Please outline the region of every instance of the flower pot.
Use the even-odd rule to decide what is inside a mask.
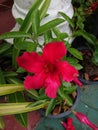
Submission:
[[[66,112],[61,113],[57,115],[54,115],[50,114],[46,117],[51,118],[57,118],[58,119],[66,117],[71,114],[71,111],[67,110]],[[80,88],[78,86],[77,90],[77,94],[76,99],[72,107],[70,107],[74,110],[78,104],[80,97]],[[40,109],[39,112],[41,115],[45,117],[45,111],[42,109]]]

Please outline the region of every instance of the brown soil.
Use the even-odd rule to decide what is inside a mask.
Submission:
[[[89,50],[83,50],[81,51],[83,55],[83,61],[80,62],[83,67],[83,68],[80,72],[80,74],[84,79],[92,81],[92,80],[96,81],[97,80],[98,82],[98,66],[95,65],[92,61],[92,52]]]

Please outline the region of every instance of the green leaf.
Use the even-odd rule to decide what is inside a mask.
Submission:
[[[32,30],[34,34],[34,38],[37,36],[39,27],[40,25],[40,21],[39,10],[36,9],[32,15],[31,20],[32,18]]]
[[[12,31],[14,32],[9,32],[5,33],[0,36],[0,40],[3,39],[16,38],[22,38],[20,37],[27,38],[25,37],[30,38],[31,38],[31,35],[27,33],[20,31]]]
[[[52,33],[50,29],[49,31],[45,32],[44,35],[44,42],[46,43],[50,42],[52,38]]]
[[[3,72],[0,68],[0,84],[2,84],[6,83]]]
[[[49,104],[46,110],[46,111],[45,115],[47,116],[51,113],[54,108],[56,100],[57,99],[51,99]]]
[[[14,44],[12,56],[12,65],[16,68],[17,68],[17,64],[16,59],[19,55],[20,49],[16,48],[15,45],[16,44]]]
[[[28,114],[26,113],[21,113],[23,114],[19,114],[15,115],[15,116],[19,123],[25,127],[29,126],[28,125]]]
[[[63,12],[59,12],[60,15],[63,16],[64,19],[67,20],[71,27],[74,28],[75,27],[74,23],[71,18],[64,13]]]
[[[56,19],[50,21],[41,26],[40,26],[38,35],[39,34],[43,34],[45,32],[50,30],[60,24],[66,20],[60,18],[56,18]]]
[[[66,100],[66,103],[70,106],[74,105],[73,104],[73,102],[69,95],[65,93],[64,92],[61,86],[58,91],[59,96],[64,100]]]
[[[8,83],[18,84],[22,84],[24,82],[18,78],[14,77],[7,77],[6,79]]]
[[[20,27],[19,31],[23,31],[23,32],[27,33],[31,27],[32,23],[31,17],[34,12],[38,7],[39,9],[39,7],[42,3],[44,0],[35,0],[32,5],[25,18],[23,21],[22,25]],[[16,57],[20,56],[19,55],[20,50],[17,48],[15,48],[15,45],[18,41],[19,43],[24,40],[24,37],[19,37],[21,38],[16,39],[14,43],[14,47],[13,54],[12,63],[15,68],[17,68]]]
[[[75,57],[80,60],[83,60],[82,53],[76,49],[74,48],[68,48],[68,50],[70,53],[71,54]]]
[[[4,130],[3,129],[5,128],[5,124],[2,117],[0,115],[0,129]]]
[[[97,66],[98,64],[98,51],[97,48],[93,54],[93,61]]]
[[[32,15],[37,8],[41,5],[44,0],[35,0],[32,5],[24,20],[20,28],[21,31],[29,32],[28,31],[30,28],[32,23],[31,18]]]
[[[30,90],[28,90],[29,95],[27,96],[29,96],[33,99],[37,100],[39,96],[37,91],[34,89]]]
[[[11,46],[11,44],[7,43],[2,43],[4,44],[0,44],[0,55],[8,50]]]
[[[46,0],[43,4],[41,8],[40,9],[40,19],[43,19],[45,16],[49,7],[51,0]]]
[[[19,75],[15,72],[11,71],[6,71],[8,72],[3,72],[5,78],[6,77],[11,77]]]
[[[21,84],[0,84],[0,96],[9,94],[14,93],[18,91],[23,91],[24,90],[24,86]]]
[[[96,45],[97,41],[96,37],[93,35],[83,30],[80,30],[73,32],[73,36],[76,36],[74,37],[78,36],[82,36],[90,43],[94,46]]]
[[[9,101],[12,103],[24,102],[25,100],[23,93],[19,92],[12,94],[9,95]],[[25,127],[27,127],[28,123],[27,113],[21,113],[23,114],[19,114],[15,115],[16,118],[19,122],[21,124]]]
[[[23,19],[21,18],[16,18],[16,22],[21,26],[23,22]]]
[[[28,112],[40,109],[41,108],[42,108],[46,107],[49,103],[49,101],[45,101],[47,102],[43,102],[43,103],[33,107],[29,107],[29,106],[31,103],[32,102],[27,102],[13,103],[0,103],[0,116],[8,115],[17,114]]]
[[[37,46],[37,44],[29,41],[24,40],[26,41],[21,41],[16,43],[15,46],[17,48],[20,50],[25,50],[31,52],[31,51],[35,51]]]

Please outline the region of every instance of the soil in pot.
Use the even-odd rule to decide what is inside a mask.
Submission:
[[[98,83],[98,65],[94,64],[92,61],[93,54],[91,50],[87,47],[85,40],[82,38],[80,37],[78,38],[74,41],[72,45],[73,47],[79,49],[77,50],[81,51],[83,58],[82,62],[81,60],[80,63],[83,67],[84,68],[80,70],[80,80],[85,84],[89,84],[96,83],[94,84]],[[78,46],[77,44],[78,42]]]

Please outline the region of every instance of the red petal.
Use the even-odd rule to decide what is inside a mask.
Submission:
[[[54,61],[58,61],[59,60],[65,55],[66,55],[66,48],[63,42],[54,42],[46,44],[43,50],[43,56],[45,60],[46,58],[46,61],[49,61],[53,63]]]
[[[28,89],[26,90],[31,89],[38,89],[44,87],[44,85],[45,75],[40,73],[41,74],[39,74],[32,76],[27,76],[24,82],[25,89]]]
[[[62,121],[61,123],[66,129],[67,125],[66,123]]]
[[[45,82],[46,90],[45,91],[46,95],[50,98],[56,98],[57,92],[60,85],[59,77],[56,75],[54,76],[48,77]]]
[[[79,75],[78,72],[74,66],[70,65],[67,61],[62,61],[64,62],[59,62],[58,65],[59,72],[62,77],[62,79],[68,82],[72,81]]]
[[[42,60],[41,55],[40,57],[37,53],[33,52],[32,53],[26,52],[24,52],[23,55],[19,56],[16,60],[17,60],[19,66],[23,68],[29,72],[36,73],[36,72],[40,72],[42,69],[43,65],[42,62],[43,64]]]

